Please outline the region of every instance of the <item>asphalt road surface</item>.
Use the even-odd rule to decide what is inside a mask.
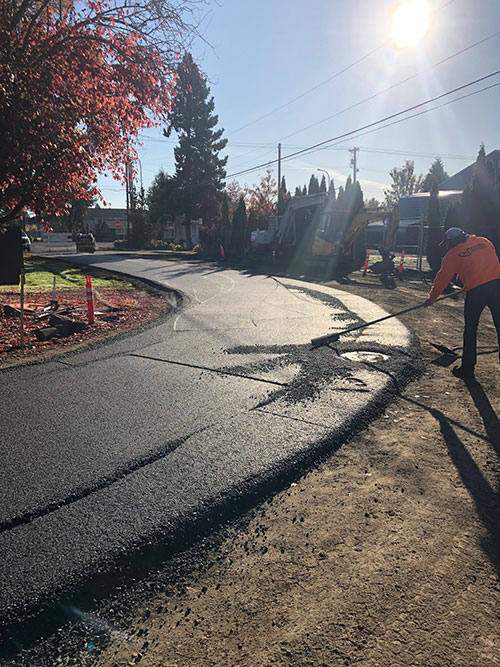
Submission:
[[[104,574],[108,576],[156,543],[173,544],[180,531],[212,521],[245,498],[291,475],[323,452],[332,451],[376,413],[419,368],[419,352],[407,329],[395,319],[347,336],[333,346],[310,350],[311,338],[383,316],[384,311],[364,299],[309,283],[257,275],[207,264],[97,254],[77,256],[75,260],[157,282],[182,295],[182,305],[157,326],[83,352],[67,354],[45,363],[0,372],[0,421],[2,425],[0,480],[0,623],[8,634],[13,624]],[[341,355],[359,350],[375,352],[359,361]]]

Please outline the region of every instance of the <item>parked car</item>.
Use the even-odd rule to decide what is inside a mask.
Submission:
[[[31,252],[31,241],[29,237],[24,230],[21,230],[21,234],[23,250],[25,252]]]
[[[96,248],[95,236],[91,233],[78,233],[76,240],[76,248],[77,252],[85,252],[94,253]]]

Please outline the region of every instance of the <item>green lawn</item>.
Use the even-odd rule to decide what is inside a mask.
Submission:
[[[38,291],[52,289],[54,277],[56,277],[56,289],[58,290],[81,288],[85,288],[85,275],[89,273],[84,269],[78,267],[72,264],[54,260],[34,257],[25,258],[25,291]],[[113,288],[123,286],[124,282],[114,278],[109,278],[92,269],[91,273],[92,277],[92,285],[97,288],[101,288],[108,287]],[[9,292],[17,290],[15,285],[0,286],[0,292]]]

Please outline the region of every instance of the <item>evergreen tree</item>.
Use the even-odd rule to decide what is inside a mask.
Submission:
[[[132,187],[132,197],[134,204],[129,214],[132,228],[131,231],[131,239],[132,247],[137,248],[145,248],[149,241],[157,236],[157,226],[152,223],[146,208],[146,198],[143,188],[138,194]]]
[[[277,215],[282,216],[287,204],[290,199],[290,194],[287,190],[285,176],[282,176],[280,187],[278,193],[278,200]]]
[[[295,196],[302,196],[302,188],[300,186],[296,186],[295,191],[294,197]]]
[[[178,134],[179,143],[174,150],[176,169],[175,178],[178,194],[176,198],[178,213],[185,215],[187,243],[191,245],[190,223],[192,219],[202,218],[207,225],[217,215],[223,183],[226,173],[224,168],[228,157],[220,158],[219,153],[226,147],[227,139],[222,139],[223,129],[215,130],[219,118],[214,113],[214,97],[209,97],[210,91],[190,53],[186,53],[177,69],[176,97],[170,116],[168,128],[164,131],[165,136],[170,136],[172,129]]]
[[[427,237],[427,250],[426,255],[434,277],[440,267],[442,255],[439,245],[442,239],[442,229],[440,207],[438,195],[438,188],[437,183],[433,186],[429,200],[428,206],[427,217],[428,232]]]
[[[319,191],[322,192],[327,192],[326,181],[325,175],[323,173],[319,187]]]
[[[486,157],[484,144],[482,144],[477,157],[472,183],[463,191],[462,200],[466,231],[487,237],[495,246],[498,255],[500,256],[500,203],[499,192],[496,186],[493,164]]]
[[[302,195],[304,196],[308,194],[307,187],[308,186],[304,185],[302,191]]]
[[[308,193],[309,194],[316,194],[320,191],[319,188],[319,183],[317,177],[313,174],[312,174],[309,182]]]
[[[235,255],[240,256],[244,255],[246,236],[247,217],[246,210],[245,201],[243,196],[241,196],[239,203],[234,215],[231,228],[231,250]]]
[[[149,216],[151,223],[159,228],[164,227],[169,220],[174,220],[178,206],[176,199],[178,192],[175,178],[170,176],[161,169],[156,175],[151,186],[148,190],[146,201],[149,211]]]
[[[333,178],[330,182],[328,191],[329,193],[333,193],[333,197],[335,198],[335,188]]]
[[[422,192],[431,192],[433,188],[438,187],[440,183],[449,177],[448,173],[445,171],[444,166],[441,159],[438,156],[432,164],[428,172],[423,181],[421,189]]]

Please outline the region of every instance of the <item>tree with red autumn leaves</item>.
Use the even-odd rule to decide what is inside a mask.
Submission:
[[[245,199],[247,211],[255,222],[262,227],[266,227],[269,217],[275,212],[275,208],[277,195],[277,187],[276,180],[272,177],[271,172],[267,170],[266,175],[261,177],[260,184],[252,187],[246,187],[245,192],[246,196]]]
[[[135,158],[134,142],[140,129],[167,122],[175,87],[175,68],[183,48],[182,39],[189,32],[195,6],[205,0],[80,0],[76,3],[65,0],[0,0],[0,133],[2,144],[0,155],[0,224],[16,219],[27,207],[39,216],[44,212],[63,214],[72,199],[93,197],[99,194],[94,185],[89,189],[84,184],[95,184],[99,173],[106,172],[123,181],[125,161]]]

